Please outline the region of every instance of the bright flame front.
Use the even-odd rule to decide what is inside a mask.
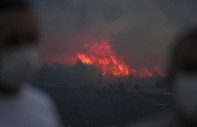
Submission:
[[[149,67],[142,67],[137,69],[133,68],[127,64],[119,57],[118,57],[116,52],[112,49],[111,45],[107,42],[101,42],[103,43],[99,43],[85,44],[85,48],[87,49],[87,53],[81,53],[77,52],[75,57],[72,59],[74,60],[73,63],[76,63],[79,59],[83,64],[96,66],[98,68],[102,71],[102,75],[104,75],[125,76],[132,75],[140,77],[153,77],[155,74],[160,76],[165,77],[165,75],[160,72],[159,71],[159,67],[154,67],[156,68],[151,70],[147,68]]]
[[[115,76],[121,76],[129,75],[129,65],[125,64],[125,62],[117,58],[116,53],[115,51],[111,49],[111,45],[107,42],[102,42],[104,43],[99,43],[87,44],[84,46],[88,49],[88,53],[87,54],[81,53],[76,53],[76,57],[74,59],[75,61],[79,60],[84,64],[90,65],[94,65],[100,69],[102,70],[102,74],[105,75],[111,74]]]

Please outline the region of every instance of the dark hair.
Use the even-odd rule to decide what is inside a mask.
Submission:
[[[185,32],[179,35],[176,41],[175,40],[175,44],[173,48],[172,49],[170,61],[168,71],[168,81],[169,85],[171,85],[172,82],[176,73],[176,69],[178,61],[179,54],[183,46],[188,43],[193,43],[191,44],[197,45],[197,27],[193,27],[191,28]],[[171,87],[172,87],[172,86],[168,86]]]
[[[17,10],[30,10],[31,6],[29,2],[26,0],[0,0],[0,12],[4,11]]]
[[[172,59],[171,57],[172,63],[173,61],[175,65],[177,63],[177,59],[181,49],[184,44],[189,43],[193,43],[194,45],[196,44],[197,46],[197,27],[194,27],[190,29],[186,32],[180,35],[176,41],[172,54]]]

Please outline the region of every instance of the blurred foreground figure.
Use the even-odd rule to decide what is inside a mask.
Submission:
[[[192,29],[188,32],[184,34],[178,39],[177,44],[172,55],[170,66],[169,77],[169,86],[171,90],[175,96],[177,100],[177,108],[174,117],[170,123],[169,126],[178,127],[197,127],[197,27]]]
[[[175,113],[170,116],[165,119],[165,118],[162,120],[154,119],[148,124],[147,122],[140,126],[145,127],[197,127],[197,28],[192,28],[194,29],[190,30],[184,34],[179,37],[175,46],[173,50],[171,60],[170,58],[169,75],[169,87],[173,94],[176,97],[177,101]]]
[[[0,127],[58,127],[59,123],[53,104],[50,100],[47,95],[30,86],[27,81],[38,68],[39,58],[39,54],[37,48],[37,30],[35,20],[33,14],[27,1],[23,0],[1,0],[0,3],[0,66]]]

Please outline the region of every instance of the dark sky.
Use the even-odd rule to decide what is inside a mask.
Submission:
[[[146,65],[151,67],[160,64],[164,66],[166,62],[166,57],[170,46],[172,46],[172,41],[176,34],[189,27],[196,24],[197,18],[197,0],[31,0],[35,6],[35,10],[40,23],[41,35],[41,49],[43,52],[43,60],[54,61],[66,60],[77,51],[81,51],[84,44],[87,43],[103,41],[109,41],[120,56],[124,56],[126,61],[134,66],[142,66]]]

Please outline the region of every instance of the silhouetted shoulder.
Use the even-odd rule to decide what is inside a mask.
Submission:
[[[30,84],[27,84],[24,89],[23,93],[25,96],[23,97],[30,98],[32,99],[30,100],[36,102],[34,103],[39,103],[41,105],[47,105],[53,103],[52,99],[50,99],[49,95],[43,91],[38,89],[34,87]]]
[[[56,123],[58,119],[57,117],[58,117],[55,104],[49,96],[48,94],[43,91],[40,90],[34,87],[29,84],[27,84],[23,91],[24,93],[23,97],[24,97],[23,101],[28,101],[26,102],[25,103],[30,106],[26,106],[29,107],[31,107],[31,111],[32,109],[36,109],[36,112],[40,114],[41,116],[44,115],[52,118],[51,119],[53,122],[55,119]]]

